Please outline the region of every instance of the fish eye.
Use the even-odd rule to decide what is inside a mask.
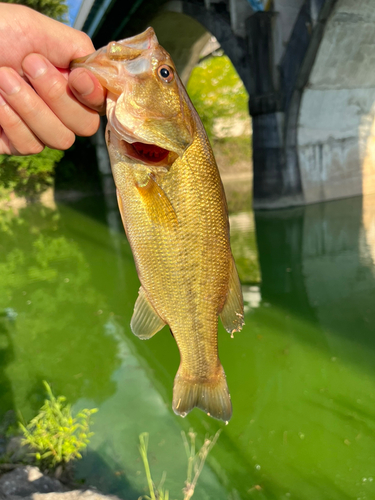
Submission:
[[[174,72],[173,72],[172,68],[167,65],[163,65],[158,68],[158,74],[161,79],[167,83],[169,83],[173,80],[174,76]]]

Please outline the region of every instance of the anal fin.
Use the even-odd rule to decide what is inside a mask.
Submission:
[[[142,286],[139,288],[139,294],[135,304],[134,311],[130,324],[132,332],[141,339],[145,340],[150,338],[158,332],[165,324],[149,301]]]
[[[221,320],[224,327],[228,332],[232,334],[241,330],[244,323],[244,313],[243,300],[241,286],[235,264],[233,258],[232,260],[231,269],[227,296],[226,301],[220,315]]]

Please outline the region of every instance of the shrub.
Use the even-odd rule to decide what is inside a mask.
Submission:
[[[33,454],[37,460],[46,468],[53,468],[59,465],[65,465],[74,459],[82,458],[80,451],[86,448],[93,433],[89,431],[91,415],[97,412],[97,409],[84,409],[75,416],[72,415],[71,406],[65,402],[66,398],[62,396],[55,397],[52,392],[48,383],[44,381],[44,383],[48,397],[41,408],[39,414],[26,426],[20,423],[20,426],[24,436],[23,445],[29,445],[31,449],[36,450]]]

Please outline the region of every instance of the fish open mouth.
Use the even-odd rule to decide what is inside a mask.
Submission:
[[[150,164],[157,164],[161,162],[167,158],[169,153],[171,152],[156,145],[138,142],[132,143],[126,143],[127,154],[135,159],[140,160],[145,163]]]

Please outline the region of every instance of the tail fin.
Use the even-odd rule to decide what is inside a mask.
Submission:
[[[205,380],[193,379],[185,377],[181,374],[181,366],[179,369],[175,378],[173,394],[173,409],[176,414],[185,417],[194,407],[198,407],[212,417],[227,422],[230,420],[232,413],[232,405],[224,371],[220,364],[219,372],[215,377]]]

